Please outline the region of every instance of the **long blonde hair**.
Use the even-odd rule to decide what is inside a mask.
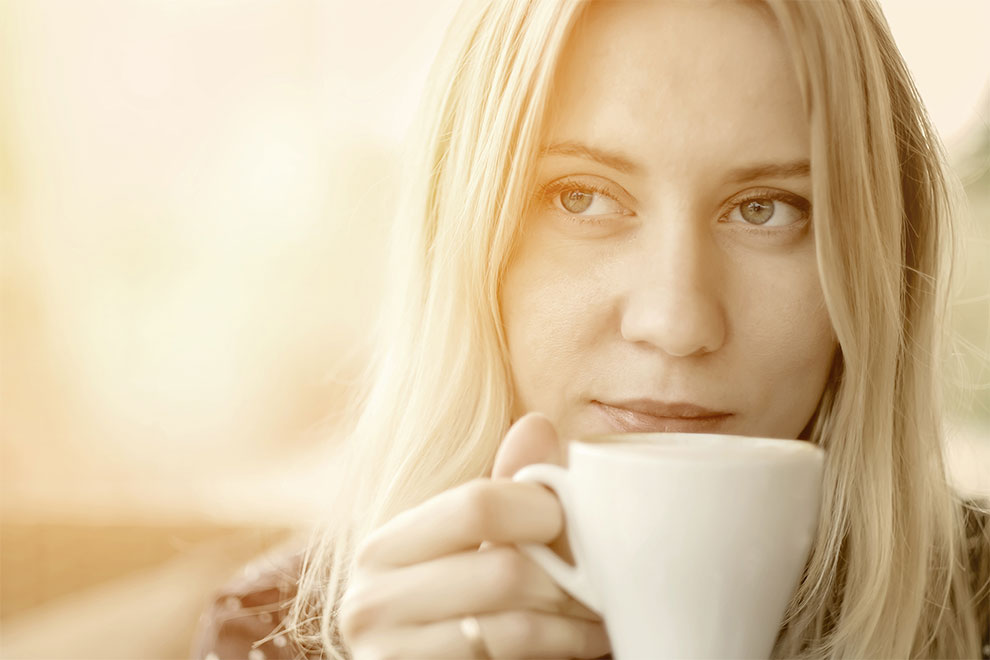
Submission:
[[[949,198],[940,147],[877,4],[873,1],[793,2],[766,0],[790,45],[810,120],[817,253],[824,295],[840,348],[810,431],[810,440],[826,447],[828,458],[820,528],[803,582],[793,598],[774,653],[779,656],[830,657],[976,656],[978,632],[964,560],[961,508],[944,475],[937,369],[941,340],[938,321],[945,306],[944,247],[949,244]],[[354,549],[365,536],[400,512],[464,481],[489,474],[496,450],[509,425],[513,393],[498,301],[500,283],[530,195],[533,167],[556,64],[573,25],[586,3],[579,0],[491,0],[465,4],[447,35],[426,96],[395,223],[390,264],[392,282],[367,383],[327,494],[327,524],[311,543],[287,624],[302,649],[347,658],[336,629],[336,610],[352,569]]]

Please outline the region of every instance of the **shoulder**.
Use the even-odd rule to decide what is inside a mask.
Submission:
[[[299,548],[283,548],[267,554],[244,566],[232,580],[214,592],[209,607],[200,615],[191,656],[197,660],[213,660],[244,659],[253,660],[288,659],[297,657],[297,652],[286,636],[277,634],[295,595],[302,562],[303,549]]]

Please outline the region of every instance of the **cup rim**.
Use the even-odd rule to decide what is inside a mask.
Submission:
[[[679,447],[694,449],[701,447],[764,448],[779,450],[771,454],[760,453],[759,460],[792,458],[812,454],[824,459],[824,448],[806,440],[708,433],[666,432],[635,432],[631,433],[608,433],[583,435],[569,443],[568,452],[575,451],[582,453],[625,457],[632,456],[639,460],[663,459],[705,460],[699,453],[691,451],[681,452],[675,451]],[[613,451],[621,448],[638,449],[651,445],[675,450],[655,453]],[[722,457],[727,460],[751,460],[758,457],[742,452],[732,452]]]

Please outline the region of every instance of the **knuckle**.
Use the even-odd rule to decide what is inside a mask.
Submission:
[[[539,623],[535,617],[529,613],[524,611],[507,612],[503,616],[502,626],[504,630],[505,638],[511,639],[522,648],[533,648],[538,645],[541,632]]]
[[[360,637],[370,626],[371,622],[376,620],[377,607],[367,588],[357,586],[347,590],[342,599],[338,612],[338,620],[340,633],[346,642],[352,643]]]
[[[466,531],[481,538],[488,539],[498,528],[498,511],[495,488],[489,479],[479,478],[466,483],[463,487],[464,505],[462,511],[464,519],[463,523]]]
[[[526,558],[515,549],[506,547],[490,550],[492,564],[488,573],[488,577],[494,590],[501,595],[508,597],[520,595],[529,583],[529,569]]]
[[[372,538],[367,538],[357,545],[354,552],[354,563],[355,567],[365,566],[369,564],[373,551]]]
[[[338,614],[338,626],[342,639],[352,648],[360,630],[360,618],[357,614],[350,599],[345,596],[339,607]]]

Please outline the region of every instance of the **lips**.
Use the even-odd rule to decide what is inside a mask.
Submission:
[[[592,405],[608,425],[620,432],[712,432],[720,430],[734,413],[709,409],[692,403],[678,402],[671,403],[647,399],[603,402],[599,401],[592,401]]]

